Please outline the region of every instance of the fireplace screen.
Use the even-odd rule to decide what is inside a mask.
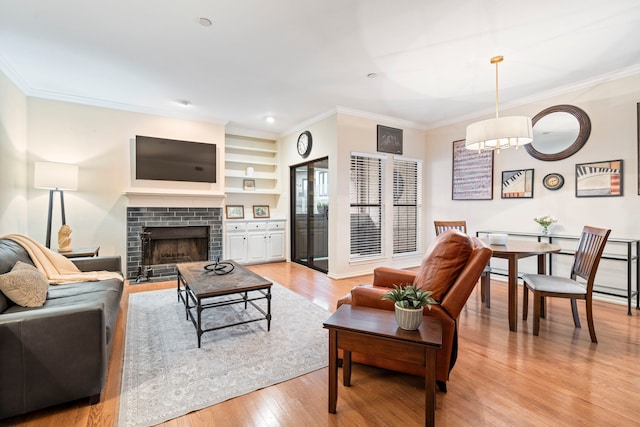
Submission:
[[[141,235],[142,244],[143,262],[145,266],[208,260],[209,232],[209,226],[187,226],[185,227],[145,227]]]

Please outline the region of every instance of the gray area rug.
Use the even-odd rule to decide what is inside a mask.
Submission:
[[[329,312],[275,282],[272,288],[272,316],[271,329],[268,333],[266,320],[209,332],[202,335],[202,347],[198,350],[195,326],[185,319],[185,306],[178,301],[176,289],[170,289],[130,294],[129,301],[119,418],[119,426],[151,426],[247,393],[282,382],[327,366],[328,362],[328,334],[321,324],[330,316]],[[259,315],[255,309],[245,310],[242,304],[202,311],[207,327],[234,319]]]

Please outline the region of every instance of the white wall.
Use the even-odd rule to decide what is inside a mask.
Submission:
[[[224,193],[223,167],[224,163],[224,125],[156,116],[35,98],[28,98],[28,211],[29,235],[43,243],[46,232],[47,190],[33,189],[33,162],[41,160],[77,164],[79,168],[79,190],[65,192],[65,202],[67,222],[72,229],[72,247],[101,246],[100,254],[108,255],[117,254],[124,257],[126,253],[126,210],[129,200],[124,193],[130,190],[171,191]],[[137,182],[131,178],[130,158],[132,151],[132,143],[136,134],[143,135],[211,143],[217,144],[218,162],[218,179],[216,184],[196,183]],[[52,249],[57,247],[57,231],[61,223],[59,215],[59,204],[56,200],[52,231]]]
[[[28,234],[26,191],[27,173],[26,151],[27,147],[27,97],[0,71],[0,236],[12,233]]]

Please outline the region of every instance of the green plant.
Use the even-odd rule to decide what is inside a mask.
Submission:
[[[436,300],[431,297],[433,291],[426,291],[420,288],[415,284],[408,284],[404,286],[400,285],[400,286],[394,284],[392,288],[380,299],[393,301],[397,305],[402,308],[416,309],[427,306],[430,310],[432,304],[439,304]]]

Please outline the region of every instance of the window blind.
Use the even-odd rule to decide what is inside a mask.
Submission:
[[[420,251],[421,220],[422,190],[422,162],[410,159],[395,158],[393,163],[393,255],[414,253]]]
[[[350,260],[382,256],[383,250],[382,229],[384,229],[383,222],[382,193],[382,180],[384,169],[384,159],[364,154],[352,154],[350,166]]]

